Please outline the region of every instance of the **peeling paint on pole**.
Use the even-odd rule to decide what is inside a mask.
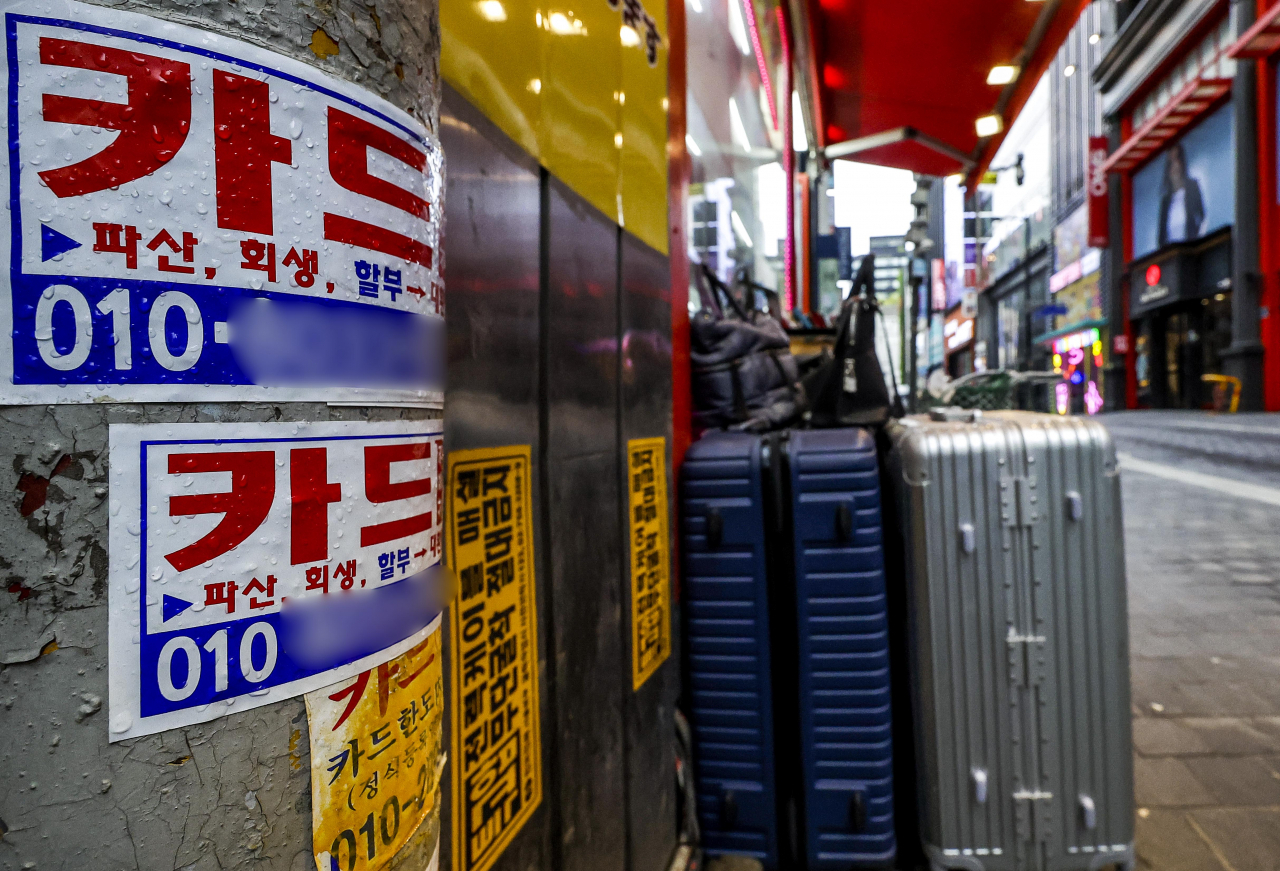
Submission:
[[[333,406],[318,402],[15,405],[0,392],[0,486],[9,496],[0,506],[0,777],[0,869],[263,869],[297,871],[312,868],[311,765],[306,711],[301,697],[229,715],[218,720],[111,744],[108,740],[108,626],[109,424],[295,422],[425,420],[440,417],[439,411],[413,407]],[[138,12],[252,43],[354,85],[410,114],[432,134],[437,131],[439,40],[436,3],[261,0],[257,2],[145,0],[101,6]],[[422,826],[388,868],[418,871],[428,865],[438,842],[439,822]]]

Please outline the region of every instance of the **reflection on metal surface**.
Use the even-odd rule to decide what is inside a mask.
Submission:
[[[670,446],[672,413],[671,288],[668,258],[626,235],[622,237],[620,315],[622,347],[620,394],[621,418],[620,446],[632,439],[664,436]],[[670,770],[675,764],[671,743],[662,738],[673,730],[674,701],[679,691],[679,635],[673,631],[676,650],[628,701],[625,717],[629,771]],[[645,867],[645,857],[671,855],[675,847],[675,834],[662,815],[651,812],[652,808],[674,808],[673,780],[659,781],[636,777],[630,788],[631,868]],[[679,626],[677,609],[673,607],[672,626]],[[676,606],[679,598],[672,588],[669,601]],[[664,468],[673,468],[669,455]],[[673,479],[665,483],[672,493]]]
[[[441,140],[447,156],[445,271],[454,280],[448,291],[449,420],[444,437],[450,451],[501,445],[530,445],[533,459],[533,481],[537,480],[540,449],[538,419],[539,346],[538,342],[540,173],[535,161],[523,153],[473,107],[446,86],[441,115]],[[527,825],[509,841],[496,867],[556,867],[555,853],[545,825]],[[542,694],[541,719],[546,724],[538,766],[544,772],[548,767],[548,746],[555,740],[547,693]],[[529,567],[540,608],[547,588],[541,562]],[[543,669],[547,660],[544,624],[538,628],[537,668]],[[463,868],[456,843],[450,842],[442,867]],[[541,534],[540,495],[534,492],[532,526],[535,538]],[[446,819],[455,816],[452,776],[444,795]]]

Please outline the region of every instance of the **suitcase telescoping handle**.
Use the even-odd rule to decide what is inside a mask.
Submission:
[[[949,406],[931,409],[929,413],[930,419],[935,422],[958,422],[977,423],[982,420],[982,409],[969,409]]]

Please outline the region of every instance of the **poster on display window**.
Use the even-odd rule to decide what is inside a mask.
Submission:
[[[64,0],[0,0],[5,28],[8,164],[0,179],[6,202],[0,263],[9,279],[7,300],[0,300],[0,382],[9,401],[28,403],[127,401],[386,401],[436,405],[442,400],[443,292],[438,255],[442,156],[437,138],[417,119],[374,95],[300,62],[241,41],[144,15]]]
[[[385,422],[128,424],[110,427],[109,616],[110,740],[115,741],[200,722],[280,701],[359,675],[421,644],[440,621],[444,590],[438,567],[442,557],[442,420]]]
[[[1132,208],[1133,258],[1137,259],[1168,245],[1196,240],[1233,223],[1235,202],[1235,143],[1233,104],[1228,102],[1195,124],[1181,137],[1168,145],[1132,176]]]

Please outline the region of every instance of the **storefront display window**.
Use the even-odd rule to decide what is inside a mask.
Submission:
[[[1023,312],[1025,304],[1025,292],[1020,290],[1012,293],[997,302],[997,368],[1006,369],[1017,369],[1020,358]]]
[[[1097,414],[1103,407],[1102,376],[1104,365],[1104,338],[1100,328],[1091,328],[1056,338],[1052,345],[1053,354],[1052,359],[1054,371],[1062,375],[1063,380],[1054,386],[1055,410],[1060,414],[1078,413]]]
[[[948,314],[943,329],[943,338],[945,349],[948,375],[952,378],[958,378],[973,371],[974,353],[975,320],[961,304]]]
[[[782,96],[777,90],[783,82],[781,40],[775,5],[764,0],[690,0],[687,10],[688,44],[688,132],[686,141],[692,172],[689,199],[689,258],[704,263],[726,282],[742,275],[764,286],[781,290],[785,251],[787,182],[782,163]],[[697,306],[697,294],[691,294],[691,305]]]
[[[1229,101],[1199,122],[1177,141],[1166,148],[1132,176],[1132,207],[1133,253],[1137,259],[1170,244],[1195,240],[1233,223],[1235,202],[1235,147],[1233,106]]]

